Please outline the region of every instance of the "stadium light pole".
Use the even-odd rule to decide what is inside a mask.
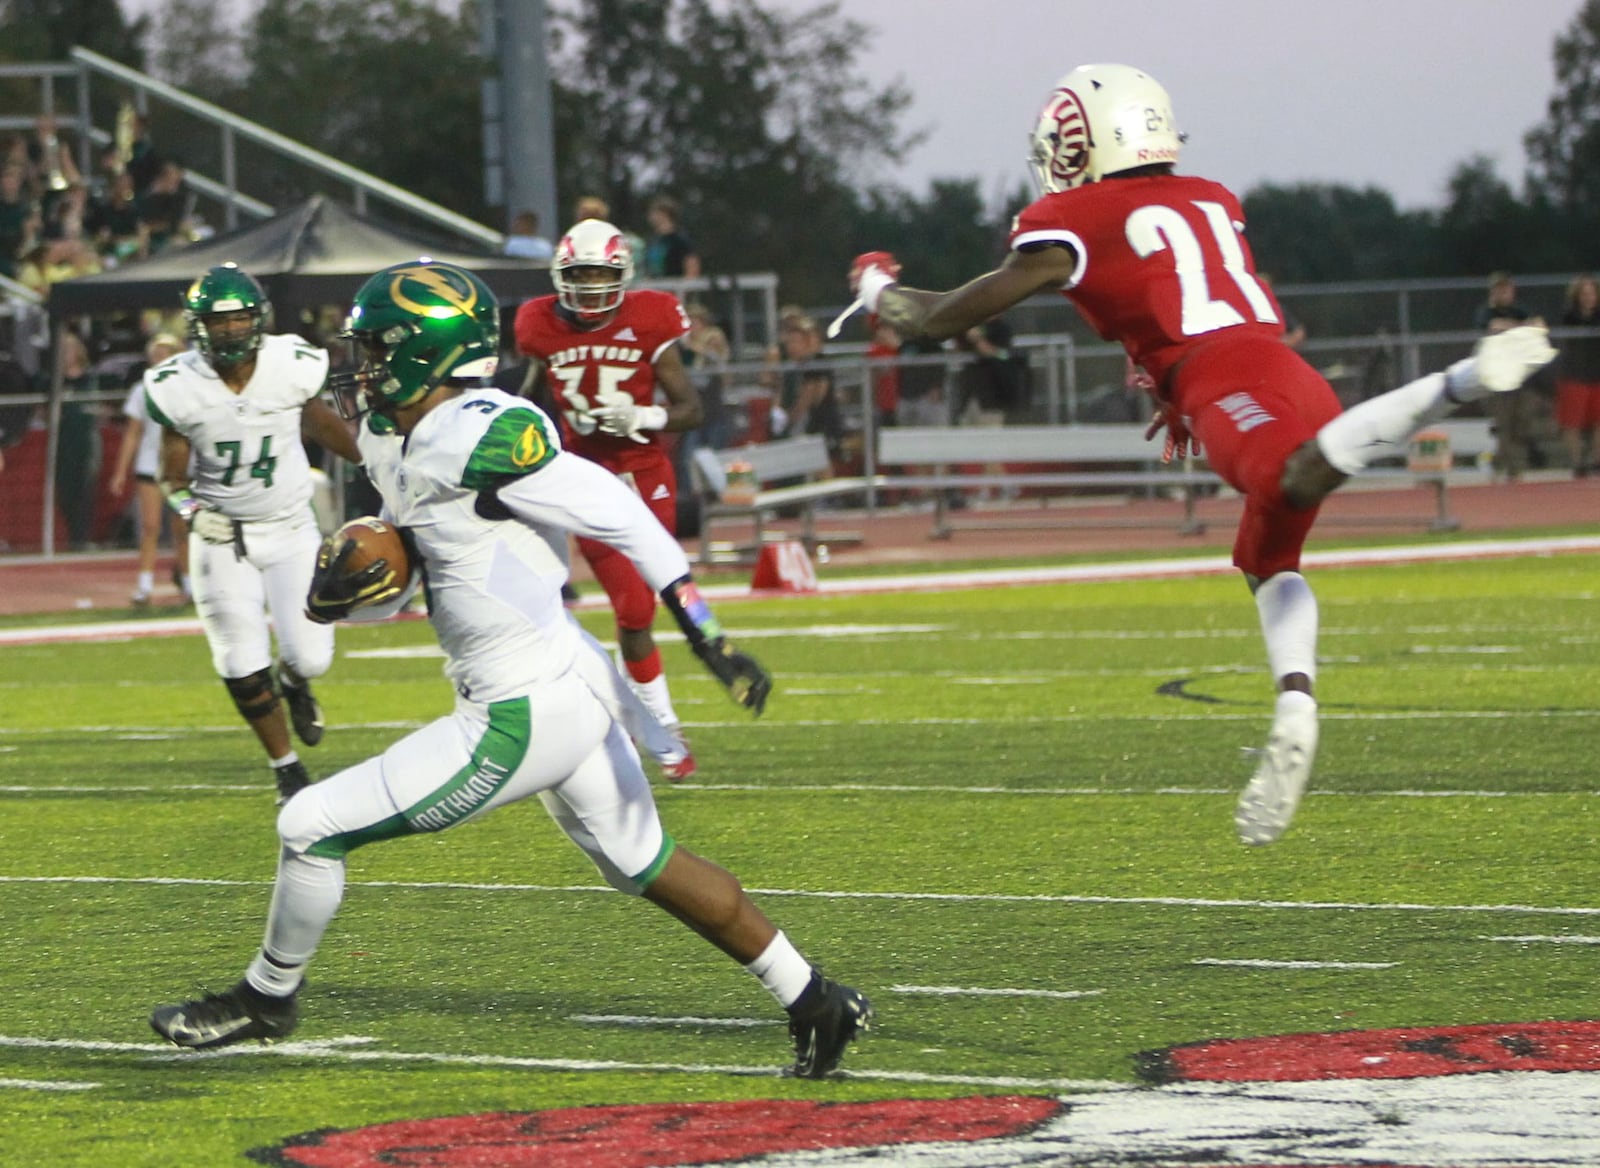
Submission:
[[[553,239],[563,230],[557,216],[551,79],[548,59],[545,0],[480,0],[482,54],[490,66],[482,83],[485,197],[488,205],[503,207],[507,228],[512,216],[525,209],[539,215],[541,233]]]

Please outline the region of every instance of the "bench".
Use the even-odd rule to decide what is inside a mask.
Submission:
[[[866,492],[874,481],[862,476],[832,477],[832,466],[824,439],[819,435],[809,435],[717,451],[698,449],[693,456],[694,472],[704,502],[700,532],[698,563],[751,559],[769,537],[767,522],[781,509],[798,508],[802,521],[802,541],[813,551],[818,541],[815,523],[817,505],[825,500]],[[753,524],[753,538],[745,543],[713,544],[710,531],[714,521],[739,520]],[[748,499],[726,497],[730,467],[746,463],[755,481],[755,490]],[[859,541],[860,536],[834,532],[827,537],[831,542]],[[803,481],[787,486],[770,485],[796,479]]]
[[[951,494],[983,488],[1085,490],[1107,493],[1141,492],[1151,497],[1173,496],[1182,505],[1177,528],[1187,535],[1205,530],[1195,513],[1195,502],[1201,488],[1212,489],[1220,482],[1210,469],[1160,464],[1161,441],[1145,441],[1143,424],[1088,424],[1055,426],[973,427],[888,427],[880,432],[877,459],[879,468],[934,467],[934,471],[896,470],[879,477],[888,488],[931,491],[935,500],[933,538],[948,538],[960,527],[1039,526],[1042,515],[962,521],[951,516]],[[1100,526],[1166,525],[1170,519],[1099,519],[1088,521]],[[1006,470],[962,473],[951,468],[971,464],[1003,464]],[[1066,522],[1058,512],[1043,522],[1053,525]],[[1033,464],[1038,470],[1018,470],[1018,464]],[[1047,470],[1051,466],[1080,468],[1069,470]]]
[[[1099,518],[1071,520],[1059,514],[1020,513],[963,520],[951,517],[950,494],[986,488],[1095,491],[1171,498],[1182,506],[1175,521],[1180,534],[1199,534],[1206,529],[1195,510],[1198,497],[1212,492],[1222,481],[1201,459],[1167,467],[1160,464],[1161,439],[1145,440],[1142,423],[1092,425],[988,427],[889,427],[880,432],[877,465],[888,470],[874,485],[933,492],[935,499],[933,538],[948,538],[960,527],[1034,527],[1045,525],[1118,526],[1167,525],[1175,520]],[[1448,435],[1451,448],[1451,469],[1413,472],[1403,466],[1372,468],[1355,477],[1361,482],[1429,486],[1434,490],[1434,508],[1426,517],[1394,516],[1396,523],[1425,522],[1432,531],[1456,530],[1460,525],[1448,511],[1447,487],[1451,480],[1469,476],[1481,481],[1480,454],[1494,448],[1488,421],[1479,419],[1451,419],[1427,427]],[[1003,465],[1006,470],[963,473],[953,468],[970,464]],[[1456,469],[1464,461],[1472,470]]]

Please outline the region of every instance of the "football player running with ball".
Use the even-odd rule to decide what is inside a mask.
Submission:
[[[894,256],[879,251],[858,256],[848,276],[859,303],[908,337],[954,337],[1044,290],[1060,290],[1103,337],[1120,342],[1151,380],[1158,413],[1150,434],[1167,429],[1166,459],[1200,446],[1218,474],[1245,497],[1232,557],[1254,595],[1277,693],[1272,732],[1234,814],[1239,837],[1249,845],[1271,844],[1288,828],[1309,777],[1319,737],[1314,680],[1319,608],[1300,568],[1302,548],[1323,500],[1343,481],[1378,458],[1403,453],[1411,433],[1470,400],[1514,389],[1555,355],[1542,324],[1520,327],[1481,339],[1473,356],[1344,412],[1327,381],[1281,340],[1284,318],[1271,291],[1255,276],[1240,202],[1216,182],[1173,173],[1181,143],[1167,92],[1135,67],[1108,64],[1077,67],[1058,81],[1034,127],[1030,160],[1043,194],[1016,217],[1003,265],[950,292],[939,293],[902,288]]]
[[[516,313],[514,330],[518,349],[544,370],[561,420],[564,448],[606,467],[634,489],[669,533],[676,531],[677,481],[661,434],[695,429],[704,419],[699,395],[687,374],[678,345],[692,326],[679,300],[668,292],[653,290],[628,291],[635,264],[625,235],[610,222],[587,218],[574,225],[558,243],[550,271],[557,293],[527,301]],[[622,664],[643,701],[671,732],[671,742],[655,756],[668,780],[681,781],[696,772],[696,762],[681,733],[652,631],[657,597],[624,554],[601,541],[579,537],[577,546],[612,603]],[[666,404],[655,404],[658,388]]]
[[[279,813],[279,868],[263,945],[240,982],[227,992],[155,1010],[153,1029],[183,1047],[201,1048],[286,1035],[295,1027],[303,974],[342,898],[347,854],[365,844],[454,826],[533,795],[616,889],[650,900],[747,968],[787,1010],[796,1052],[791,1074],[814,1079],[831,1071],[872,1013],[863,994],[821,976],[749,898],[733,875],[675,843],[663,828],[630,733],[648,745],[662,732],[601,646],[568,615],[561,601],[567,533],[605,541],[629,556],[675,618],[694,652],[740,704],[759,715],[770,691],[770,677],[756,661],[733,647],[694,585],[683,551],[634,492],[603,468],[563,450],[552,420],[534,405],[485,384],[498,352],[498,308],[491,290],[466,269],[422,261],[380,271],[357,292],[348,327],[358,366],[340,392],[351,413],[369,415],[359,438],[369,474],[384,499],[384,519],[410,531],[412,578],[403,581],[383,558],[347,573],[350,552],[325,544],[307,604],[318,620],[373,619],[398,611],[426,573],[431,619],[447,657],[446,673],[458,694],[454,712],[403,738],[381,754],[301,791]]]
[[[186,290],[183,306],[192,348],[149,369],[143,379],[147,417],[163,426],[160,478],[167,503],[189,526],[189,562],[194,598],[218,675],[268,754],[281,803],[311,781],[289,737],[289,722],[304,745],[315,746],[323,736],[323,715],[308,683],[329,670],[335,653],[332,631],[305,618],[303,604],[321,537],[311,505],[313,482],[301,436],[356,463],[361,459],[349,426],[319,396],[327,377],[328,354],[297,336],[266,333],[271,307],[258,281],[230,262],[210,269]],[[274,676],[272,632],[279,648]],[[290,718],[279,704],[280,685]]]

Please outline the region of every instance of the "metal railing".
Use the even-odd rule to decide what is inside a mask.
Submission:
[[[120,91],[130,92],[140,113],[146,113],[153,98],[216,127],[219,137],[220,177],[186,170],[186,183],[222,205],[225,228],[238,227],[241,212],[257,218],[273,215],[275,207],[239,189],[238,142],[248,141],[321,175],[349,185],[351,201],[358,213],[366,213],[369,198],[380,200],[446,232],[497,252],[504,246],[505,234],[442,206],[139,71],[84,48],[75,46],[70,52],[71,63],[0,65],[0,78],[35,78],[40,84],[39,113],[56,116],[58,82],[72,83],[75,113],[57,117],[61,128],[75,133],[79,171],[86,177],[92,175],[91,144],[107,144],[112,136],[94,126],[91,114],[91,84],[96,77],[116,84]],[[0,115],[0,129],[32,128],[36,116]]]

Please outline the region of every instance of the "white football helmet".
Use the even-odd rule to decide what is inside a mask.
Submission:
[[[551,276],[561,305],[585,321],[597,321],[609,316],[621,305],[634,271],[634,261],[627,239],[616,226],[603,220],[585,219],[574,225],[558,242],[551,265]]]
[[[1169,95],[1159,83],[1138,69],[1116,63],[1078,66],[1059,80],[1041,112],[1031,138],[1030,163],[1042,193],[1056,193],[1100,180],[1108,175],[1147,165],[1176,162],[1184,136],[1175,127]]]

